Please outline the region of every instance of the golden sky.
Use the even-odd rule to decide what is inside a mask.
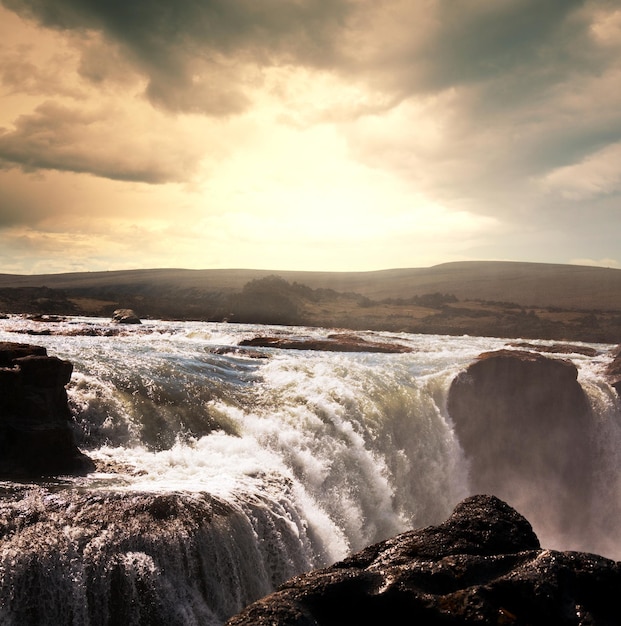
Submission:
[[[0,0],[0,273],[32,273],[160,267],[355,270],[427,266],[448,261],[494,259],[621,266],[621,7],[618,1],[529,0],[104,0]]]

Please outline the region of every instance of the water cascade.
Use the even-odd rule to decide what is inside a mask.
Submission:
[[[470,490],[467,461],[446,408],[450,381],[482,352],[504,348],[508,341],[498,338],[454,337],[380,333],[360,334],[411,347],[412,352],[396,354],[322,352],[238,347],[241,340],[263,334],[324,338],[331,330],[223,324],[154,322],[106,335],[107,320],[75,318],[48,325],[50,333],[27,339],[75,365],[68,392],[79,445],[95,463],[98,470],[84,477],[62,477],[30,483],[0,482],[0,624],[222,624],[225,619],[295,574],[332,563],[352,552],[408,529],[441,522]],[[562,355],[575,363],[594,414],[593,435],[597,443],[596,489],[587,505],[600,511],[597,533],[575,539],[574,545],[553,545],[558,539],[545,528],[537,528],[537,512],[523,511],[547,547],[597,550],[609,557],[621,558],[618,536],[621,507],[621,420],[618,399],[601,375],[611,346],[597,345],[597,356]],[[34,322],[14,317],[0,321],[0,341],[19,341],[36,327]]]

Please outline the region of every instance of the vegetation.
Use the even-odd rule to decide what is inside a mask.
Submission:
[[[621,299],[617,308],[615,282],[621,275],[607,272],[601,285],[593,282],[598,273],[589,272],[589,307],[585,306],[585,296],[576,290],[587,290],[572,273],[570,283],[566,266],[560,266],[558,281],[549,266],[543,266],[548,278],[523,280],[513,264],[506,264],[514,274],[516,300],[507,299],[506,285],[495,277],[481,278],[481,272],[464,273],[464,264],[457,264],[461,274],[443,274],[434,282],[427,275],[417,279],[416,271],[411,269],[408,294],[403,270],[374,274],[373,279],[382,278],[379,284],[368,280],[358,283],[360,274],[340,276],[343,289],[334,289],[338,282],[334,275],[307,273],[310,284],[263,272],[226,271],[233,287],[224,282],[201,283],[202,272],[155,270],[109,274],[79,275],[79,281],[71,275],[31,278],[49,283],[45,286],[25,285],[27,277],[13,277],[21,286],[7,287],[11,277],[0,277],[0,314],[15,313],[39,315],[87,315],[110,316],[116,308],[132,308],[139,317],[334,327],[357,330],[365,329],[415,333],[462,334],[516,338],[619,343],[621,336]],[[573,297],[549,299],[538,294],[546,294],[560,281],[574,288]],[[432,289],[436,286],[455,286],[455,291]],[[350,289],[357,284],[365,286],[362,293]],[[159,272],[168,272],[166,281]],[[396,286],[404,290],[395,294]],[[243,276],[252,278],[242,283]]]

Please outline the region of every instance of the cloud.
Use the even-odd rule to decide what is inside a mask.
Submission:
[[[57,0],[52,4],[44,0],[1,0],[4,6],[47,27],[66,33],[80,33],[84,39],[98,32],[114,51],[149,79],[145,94],[155,103],[175,111],[198,112],[219,115],[242,112],[249,105],[248,92],[262,81],[262,68],[293,66],[329,71],[352,80],[363,80],[374,88],[406,98],[416,94],[433,93],[466,85],[496,85],[486,92],[488,108],[530,99],[533,92],[560,82],[577,71],[591,72],[607,61],[598,48],[611,42],[618,24],[607,0],[547,0],[510,0],[495,3],[484,0],[433,0],[422,2],[391,0],[379,3],[369,0],[264,0],[258,3],[245,0],[145,0],[139,3],[120,0]],[[90,47],[84,51],[80,73],[90,80],[102,80],[107,74],[109,55]]]
[[[168,128],[166,135],[152,131],[151,123],[157,118],[157,113],[141,116],[124,111],[99,108],[91,110],[72,108],[49,101],[37,107],[33,113],[20,116],[12,130],[0,129],[0,166],[9,167],[17,166],[25,171],[56,170],[91,174],[108,179],[154,183],[176,182],[188,180],[201,157],[204,148],[191,139],[190,133]]]
[[[424,204],[426,221],[452,232],[436,249],[455,250],[455,233],[465,233],[472,251],[495,258],[515,257],[531,243],[560,259],[562,247],[574,247],[564,258],[617,258],[615,238],[607,234],[620,224],[618,213],[621,124],[621,10],[610,0],[384,0],[142,0],[0,0],[5,13],[29,31],[20,40],[11,26],[0,43],[0,79],[5,93],[0,121],[0,174],[20,176],[21,197],[15,190],[0,200],[0,224],[38,225],[53,213],[74,218],[89,201],[68,191],[80,179],[81,190],[91,189],[82,179],[103,180],[132,190],[118,199],[147,240],[161,232],[145,225],[145,196],[178,187],[178,196],[167,196],[179,217],[188,205],[192,216],[233,214],[249,224],[276,223],[284,233],[308,231],[300,217],[318,215],[317,205],[337,224],[355,223],[364,237],[392,218],[411,239],[424,230],[418,210]],[[48,190],[58,183],[58,195],[70,203],[27,194],[24,178],[44,177]],[[107,209],[97,202],[98,215]]]
[[[11,184],[7,184],[6,177],[8,175],[0,170],[0,230],[20,224],[29,223],[36,223],[45,218],[55,201],[46,202],[45,198],[33,192],[34,190],[30,187],[25,188],[20,185]]]
[[[570,200],[582,201],[613,194],[621,194],[621,141],[597,151],[575,164],[558,168],[547,174],[541,181],[544,188],[551,192],[555,192]]]
[[[391,54],[390,42],[384,52],[387,60],[385,73],[377,65],[377,83],[392,81],[403,89],[401,102],[380,116],[363,116],[351,121],[345,129],[354,156],[372,166],[397,171],[416,188],[448,206],[513,221],[530,220],[541,225],[569,210],[568,217],[583,209],[575,205],[568,208],[560,196],[550,203],[550,196],[541,194],[540,181],[559,168],[570,167],[621,139],[621,65],[618,46],[612,43],[621,22],[613,5],[605,2],[491,2],[427,3],[432,13],[420,17],[428,33],[408,39],[407,3],[402,4],[403,15],[397,21],[394,48],[401,46],[399,54]]]
[[[252,2],[245,0],[213,0],[198,2],[194,0],[151,0],[142,2],[58,0],[51,4],[43,0],[2,0],[4,5],[22,16],[37,20],[41,25],[65,32],[99,32],[119,49],[124,57],[148,78],[146,94],[153,103],[173,111],[226,115],[243,111],[250,104],[245,92],[258,78],[253,68],[290,63],[319,67],[333,62],[338,31],[351,3],[344,0],[301,0],[294,2],[275,0]],[[83,77],[93,78],[94,60],[92,54],[82,64]]]
[[[187,190],[185,185],[162,185],[155,188],[151,185],[143,183],[130,183],[54,170],[31,174],[17,169],[5,170],[0,169],[0,230],[17,226],[38,229],[50,233],[62,230],[86,233],[99,229],[111,233],[115,230],[115,223],[149,224],[151,228],[168,223],[191,224],[196,218],[195,204],[200,204],[200,195]]]
[[[559,79],[571,63],[570,58],[563,62],[560,52],[570,52],[576,44],[583,44],[585,37],[585,21],[575,17],[575,12],[585,4],[583,0],[554,0],[544,3],[533,0],[511,0],[503,2],[490,2],[486,0],[437,0],[430,2],[394,1],[390,3],[366,3],[359,24],[361,32],[354,31],[346,34],[350,39],[351,52],[349,60],[352,70],[370,74],[378,84],[400,91],[406,96],[416,93],[438,92],[448,88],[502,78],[516,80],[524,85],[524,69],[528,70],[528,82],[541,84],[541,80]]]

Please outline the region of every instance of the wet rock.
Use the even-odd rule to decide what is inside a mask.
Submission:
[[[121,324],[141,324],[141,321],[132,309],[118,309],[114,311],[112,319],[113,322]]]
[[[219,346],[210,350],[213,354],[224,355],[233,355],[245,357],[253,359],[269,359],[269,354],[268,353],[232,346]]]
[[[67,321],[67,318],[63,316],[42,314],[37,314],[35,315],[27,316],[27,319],[37,322],[48,323],[58,323]]]
[[[93,468],[92,462],[76,448],[70,423],[71,415],[69,410],[65,385],[69,382],[73,368],[72,363],[47,355],[46,348],[17,343],[0,343],[0,477],[33,477],[65,473],[81,473],[89,471]]]
[[[0,342],[0,367],[3,368],[12,367],[13,363],[15,359],[33,355],[44,356],[48,355],[45,347],[27,344],[10,342]]]
[[[592,465],[595,452],[591,440],[593,432],[593,419],[588,399],[577,379],[577,369],[571,362],[525,351],[501,350],[483,354],[453,381],[449,390],[448,409],[469,464],[471,488],[476,491],[494,494],[516,506],[540,527],[549,529],[551,535],[571,539],[581,537],[589,524],[587,503],[592,489]]]
[[[238,345],[246,347],[263,347],[284,349],[346,352],[404,353],[412,352],[412,348],[403,345],[386,342],[369,341],[356,335],[348,334],[331,334],[326,339],[310,338],[311,339],[284,337],[255,337],[251,339],[241,341]]]
[[[463,500],[443,524],[408,532],[370,547],[333,566],[294,578],[283,585],[274,593],[252,604],[227,622],[227,626],[328,626],[346,624],[396,624],[455,625],[542,624],[606,626],[618,623],[617,595],[621,580],[621,564],[587,553],[542,550],[529,522],[504,502],[495,497],[480,495]]]
[[[621,345],[615,348],[612,352],[612,360],[606,368],[606,375],[608,380],[612,387],[614,387],[620,397],[621,395]]]
[[[304,557],[295,550],[297,537],[292,529],[278,528],[282,521],[280,512],[270,511],[270,497],[258,495],[245,509],[209,494],[182,492],[155,493],[109,489],[50,489],[34,485],[7,486],[0,484],[0,625],[7,626],[63,625],[120,626],[130,625],[157,626],[217,625],[303,568]],[[270,549],[289,532],[290,542],[283,542],[281,551]],[[255,528],[264,533],[265,543],[258,541]]]
[[[508,345],[513,347],[545,353],[568,354],[580,354],[592,357],[598,354],[597,350],[588,346],[581,346],[572,344],[560,343],[555,343],[550,345],[540,344],[535,344],[528,342],[513,342]]]

